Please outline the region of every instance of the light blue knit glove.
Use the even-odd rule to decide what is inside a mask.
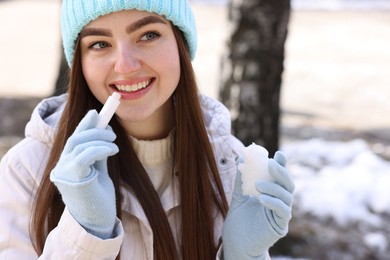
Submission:
[[[268,249],[279,239],[287,234],[288,230],[288,224],[291,217],[294,184],[287,171],[286,167],[286,160],[284,156],[281,152],[276,152],[274,159],[269,159],[268,169],[274,180],[273,182],[261,181],[256,181],[256,188],[260,192],[259,197],[242,195],[242,187],[241,174],[239,170],[237,173],[232,200],[223,228],[223,251],[225,260],[230,260],[265,259],[268,254]]]
[[[116,209],[115,192],[113,184],[108,174],[107,167],[107,157],[115,154],[119,151],[117,146],[113,142],[116,136],[109,126],[105,129],[99,129],[95,128],[98,120],[98,113],[94,110],[90,110],[80,122],[75,131],[68,139],[57,164],[51,173],[50,179],[57,187],[67,208],[76,221],[84,227],[89,233],[94,235],[103,239],[111,238],[115,224],[116,218]]]

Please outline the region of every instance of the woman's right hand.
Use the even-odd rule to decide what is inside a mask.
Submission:
[[[57,164],[50,174],[50,179],[57,187],[67,208],[73,217],[90,233],[103,239],[111,238],[116,220],[116,210],[115,191],[113,183],[108,174],[107,165],[107,158],[119,152],[118,147],[112,142],[117,138],[115,134],[109,126],[105,129],[100,129],[96,128],[98,117],[96,110],[90,110],[80,122],[72,135],[68,139],[63,151]]]

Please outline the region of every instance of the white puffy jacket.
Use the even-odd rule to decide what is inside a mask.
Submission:
[[[49,156],[56,124],[61,114],[66,98],[66,94],[58,97],[50,98],[42,101],[35,109],[25,131],[26,137],[19,143],[8,151],[1,161],[0,168],[0,259],[38,259],[37,255],[33,248],[29,234],[29,226],[31,218],[33,201],[36,190],[39,185]],[[147,219],[139,203],[133,194],[124,190],[124,202],[122,208],[122,220],[117,222],[116,229],[117,236],[112,239],[102,240],[87,233],[73,218],[65,208],[65,210],[57,227],[48,236],[45,245],[43,254],[39,259],[115,259],[119,251],[122,259],[153,259],[153,235]],[[207,97],[201,97],[207,130],[214,149],[221,178],[228,200],[230,201],[233,189],[236,172],[236,160],[243,147],[241,143],[230,134],[230,118],[229,111],[219,102]],[[180,209],[179,199],[171,196],[176,186],[174,180],[160,199],[173,229],[181,225],[175,222],[179,219]],[[221,235],[223,221],[220,215],[215,226],[216,241]]]

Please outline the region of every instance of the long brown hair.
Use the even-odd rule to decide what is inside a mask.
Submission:
[[[174,94],[175,133],[174,144],[174,160],[179,178],[181,204],[182,226],[181,252],[183,259],[215,259],[217,248],[214,239],[215,208],[225,217],[228,209],[228,205],[219,175],[213,151],[206,130],[198,94],[197,86],[187,46],[181,31],[175,25],[173,29],[178,45],[181,67],[181,73],[179,82]],[[102,106],[89,89],[83,75],[81,67],[79,43],[77,42],[69,82],[68,99],[59,123],[59,127],[44,174],[36,196],[31,229],[31,233],[35,248],[38,254],[42,253],[46,238],[48,233],[57,226],[64,209],[60,194],[49,178],[52,170],[58,161],[66,141],[73,132],[79,122],[90,108],[100,110]],[[155,259],[179,259],[178,253],[170,227],[157,193],[152,184],[144,168],[138,159],[126,132],[115,117],[109,122],[117,136],[116,143],[121,151],[114,156],[108,158],[108,164],[109,174],[115,186],[117,206],[117,215],[121,219],[121,207],[122,199],[120,191],[120,186],[133,191],[143,208],[153,231]]]

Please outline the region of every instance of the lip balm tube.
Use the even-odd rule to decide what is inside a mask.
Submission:
[[[120,103],[120,100],[121,96],[118,92],[114,92],[108,99],[101,110],[99,114],[99,117],[98,122],[96,127],[102,129],[106,128],[106,127],[114,114]]]

